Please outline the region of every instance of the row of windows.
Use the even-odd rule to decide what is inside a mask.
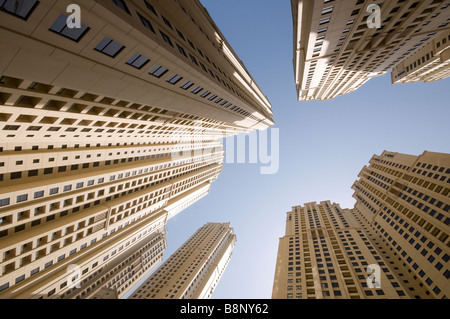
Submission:
[[[406,251],[404,251],[400,245],[394,240],[388,234],[376,221],[374,225],[384,236],[390,244],[396,251],[400,253],[403,258],[410,264],[413,262],[413,259],[407,255]],[[423,270],[420,270],[417,263],[413,263],[411,267],[418,273],[420,277],[424,278],[426,274]],[[437,270],[441,271],[443,267],[442,263],[438,261],[434,266]],[[433,281],[429,277],[423,281],[431,288]],[[445,270],[442,275],[448,280],[450,277],[450,270]],[[435,261],[435,257],[431,254],[426,260],[431,263]],[[446,253],[442,258],[445,263],[449,263],[448,262],[450,258]],[[441,290],[438,286],[434,286],[433,291],[437,294],[439,294]],[[428,253],[427,249],[422,249],[421,255],[425,257]],[[434,251],[437,255],[441,254],[442,250],[438,247]],[[434,248],[434,242],[430,241],[427,246],[429,248]],[[423,236],[420,240],[423,244],[427,241],[427,237]],[[419,251],[421,247],[421,244],[417,244],[413,247]],[[418,238],[420,236],[420,232],[416,231],[413,235]],[[415,240],[412,237],[409,241],[409,244],[413,245]],[[409,233],[413,233],[415,228],[411,226],[409,229]],[[404,238],[407,239],[409,238],[409,234],[405,233]],[[403,234],[403,229],[398,233]],[[405,223],[405,230],[406,228],[408,223]],[[384,214],[384,219],[386,216]]]
[[[108,37],[104,37],[102,41],[94,49],[113,58],[115,58],[125,47],[125,46]],[[83,32],[79,31],[76,34],[78,37],[69,37],[74,40],[79,41],[84,34],[90,29],[86,27],[79,29],[74,28],[72,29],[65,27],[67,18],[66,14],[62,14],[50,29],[63,35],[68,36],[64,31],[67,30],[83,30]],[[150,59],[136,52],[126,63],[138,69],[143,68],[150,60]],[[148,73],[160,79],[164,74],[168,72],[168,69],[161,65],[157,65]],[[226,108],[230,107],[233,104],[213,94],[208,100],[213,101],[217,104],[219,103]],[[182,79],[181,75],[175,74],[166,80],[168,82],[174,85]],[[237,106],[234,106],[229,109],[248,117],[252,115],[248,112],[243,110]],[[170,37],[160,30],[160,32],[164,41],[173,47]],[[154,32],[154,30],[149,21],[140,16],[142,23]],[[186,90],[195,83],[189,81],[184,83],[181,87]],[[204,89],[204,88],[198,87],[192,91],[195,95]],[[178,45],[178,48],[182,54],[186,56],[184,49]],[[212,92],[207,91],[200,96],[205,97],[207,96]],[[191,57],[192,61],[198,65],[196,60],[192,55]],[[74,31],[68,31],[68,33],[73,36]],[[201,63],[202,68],[206,71],[206,67]],[[209,72],[214,78],[214,74],[209,69]],[[9,127],[7,128],[11,130],[15,128]]]
[[[401,192],[398,196],[407,202],[429,214],[437,219],[437,220],[442,221],[448,226],[450,223],[450,218],[442,219],[445,217],[441,212],[436,215],[437,211],[433,209],[421,202],[408,195]],[[422,193],[409,187],[405,186],[403,190],[423,200],[423,201],[435,206],[438,208],[442,209],[446,212],[449,212],[450,206],[449,204],[445,204],[441,201],[437,200],[429,195],[425,195]]]
[[[200,62],[193,56],[190,53],[189,56],[193,63],[200,66],[205,72],[210,74],[215,79],[221,82],[237,95],[246,100],[246,98],[236,91],[224,81],[210,70],[206,68],[204,64]],[[133,60],[135,62],[134,66],[140,69],[149,61],[147,58],[140,56],[140,60],[136,62],[133,58],[136,58],[136,53],[128,62],[131,66]],[[206,56],[188,40],[189,45],[194,49],[203,57],[229,79],[232,83],[233,81],[225,74]],[[158,66],[149,73],[159,78],[169,70],[161,66]],[[143,25],[154,33],[156,33],[155,30],[150,21],[138,13],[138,17]],[[159,32],[163,40],[172,47],[174,47],[173,41],[171,39],[167,34],[160,30]],[[250,114],[236,106],[230,109],[239,113],[247,117],[254,117]],[[116,44],[114,52],[111,52],[115,55],[108,54],[114,58],[123,48]],[[178,50],[183,56],[187,58],[186,50],[178,44],[176,44]],[[173,30],[171,23],[165,17],[161,15],[161,17],[166,25]],[[156,16],[157,14],[153,6],[148,3],[146,0],[145,4]],[[179,37],[185,41],[186,40],[183,34],[178,30],[177,30]],[[126,7],[125,2],[121,0],[122,4],[121,7]],[[173,84],[170,80],[174,81],[172,78],[167,81]],[[127,10],[126,10],[129,14],[131,13]],[[221,102],[219,101],[215,103]],[[227,104],[225,103],[221,105]]]
[[[61,14],[50,28],[50,30],[77,42],[89,31],[89,27],[82,24],[80,28],[68,28],[67,23],[68,15]],[[105,37],[94,49],[98,51],[114,58],[124,49],[123,45],[108,37]],[[136,52],[126,63],[139,69],[148,63],[149,59]],[[231,91],[245,99],[245,98],[226,83],[218,77],[214,75],[212,71],[206,69],[206,68],[201,62],[200,65],[205,72],[209,72],[213,78],[217,78],[219,81],[224,83]],[[160,77],[168,70],[159,65],[157,68],[152,70],[150,74]],[[248,112],[236,106],[230,107],[230,109],[242,115],[256,119]],[[155,32],[154,28],[149,21],[140,15],[139,17],[144,26]],[[161,36],[165,42],[173,47],[173,43],[168,35],[161,31],[160,32]],[[130,13],[124,1],[114,1],[114,3],[128,13]],[[219,98],[214,102],[219,103],[222,101],[221,105],[229,108],[232,104]],[[182,47],[177,44],[180,53],[187,57],[186,52]],[[156,13],[153,7],[146,1],[145,2],[146,6]],[[170,83],[174,84],[178,81],[172,78],[167,81]],[[7,130],[16,130],[15,126],[8,126]],[[165,23],[172,28],[169,21],[163,17]],[[196,59],[191,55],[190,57],[194,63],[198,65]],[[179,31],[180,37],[184,38],[181,33]],[[36,1],[34,5],[38,5]],[[212,102],[213,98],[210,99]]]
[[[189,173],[195,172],[201,168],[197,163],[194,167],[185,167],[181,173],[181,169],[174,171],[172,177],[166,175],[167,173],[155,175],[154,177],[146,178],[143,180],[139,180],[135,185],[135,181],[132,186],[137,186],[136,191],[159,183],[165,181],[169,178],[180,177]],[[64,210],[60,213],[60,217],[67,215],[69,212],[68,207],[76,203],[84,201],[84,194],[80,200],[80,196],[72,199],[67,199],[50,204],[48,210],[50,212],[61,209]],[[194,178],[186,179],[182,182],[175,185],[176,189],[183,186],[184,190],[188,185],[184,186],[183,185],[194,180],[195,178],[199,178],[208,173],[207,171]],[[17,220],[21,221],[31,217],[30,210],[24,212],[18,213]],[[12,223],[12,216],[11,215],[0,218],[0,225],[4,224],[6,225]],[[34,209],[34,216],[44,214],[46,210],[46,206],[42,206]],[[116,186],[109,188],[109,192],[120,192],[124,186],[129,188],[129,183],[127,184],[119,185],[116,190]],[[85,203],[84,205],[76,206],[72,209],[73,213],[77,212],[82,207],[85,209],[90,207],[92,203]],[[100,204],[101,200],[94,201],[95,191],[87,195],[89,200],[90,199],[94,202],[94,206]],[[25,229],[25,224],[14,227],[16,232],[21,231]],[[59,188],[51,188],[48,195],[56,194],[59,190]],[[35,219],[31,224],[31,226],[36,226],[40,224],[41,219]],[[44,195],[44,191],[38,191],[33,194],[39,198],[39,197]],[[0,231],[0,237],[4,237],[8,234],[8,230]],[[104,196],[106,190],[99,190],[97,196]],[[47,216],[47,222],[55,218],[57,214]],[[94,184],[94,179],[87,182],[87,187]],[[71,189],[72,185],[67,185],[64,190],[67,191]],[[128,190],[128,192],[122,192],[122,196],[131,192],[134,188]],[[107,201],[112,200],[113,196],[108,196],[105,200]],[[104,178],[100,178],[98,183],[103,183]],[[116,193],[113,198],[118,198],[120,194]],[[81,187],[81,183],[77,183],[77,187]],[[110,215],[114,215],[114,208]],[[111,177],[110,180],[114,180],[116,178]],[[165,178],[164,180],[156,180],[158,179]],[[138,172],[142,174],[142,169]],[[114,218],[112,218],[112,223],[114,223]],[[138,186],[142,184],[146,186]],[[124,211],[121,207],[120,211]],[[123,174],[119,174],[121,177]],[[136,171],[132,174],[134,175]]]

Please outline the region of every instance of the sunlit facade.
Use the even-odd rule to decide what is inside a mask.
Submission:
[[[224,151],[219,138],[273,126],[271,105],[199,1],[105,0],[89,0],[79,3],[79,27],[70,28],[69,21],[74,23],[72,1],[7,0],[0,2],[0,190],[0,298],[91,298],[111,295],[120,297],[160,262],[166,239],[162,238],[166,221],[207,194],[212,182],[218,178],[223,166]],[[151,247],[156,233],[160,234],[158,255],[140,270],[129,269],[123,264],[141,259]],[[68,271],[75,264],[82,273],[76,280],[82,287],[73,287]],[[113,280],[112,274],[120,277],[119,283]]]
[[[384,298],[437,299],[448,298],[450,294],[449,278],[450,242],[450,215],[449,210],[450,154],[426,152],[419,156],[384,151],[381,155],[373,155],[369,166],[362,169],[357,180],[352,186],[356,203],[353,209],[341,209],[338,204],[327,201],[296,206],[287,214],[285,236],[280,239],[272,295],[275,299],[317,299],[328,298],[363,299]],[[379,287],[369,287],[370,265],[377,265],[380,270],[378,278]]]
[[[299,0],[291,0],[293,23],[293,57],[295,84],[299,101],[320,100],[327,100],[355,91],[370,79],[384,74],[415,54],[423,47],[441,36],[448,28],[448,19],[450,15],[449,4],[443,0],[406,1],[362,0],[327,0],[321,1]],[[375,24],[376,20],[371,15],[376,13],[369,5],[379,5],[379,29]]]
[[[233,249],[236,243],[236,236],[229,223],[209,223],[202,226],[146,280],[141,286],[137,287],[129,299],[210,299],[231,258]]]
[[[395,67],[392,71],[391,76],[393,84],[419,82],[429,82],[441,80],[449,76],[450,74],[450,30],[442,33],[407,59]]]

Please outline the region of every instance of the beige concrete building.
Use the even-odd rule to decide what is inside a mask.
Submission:
[[[449,279],[450,275],[449,261],[450,255],[449,229],[450,217],[449,210],[450,154],[426,152],[420,156],[408,155],[384,151],[380,156],[374,155],[370,161],[370,166],[363,168],[353,186],[356,203],[353,209],[341,209],[339,205],[328,201],[318,203],[307,203],[303,206],[295,206],[287,215],[285,236],[280,238],[272,298],[291,298],[312,299],[321,298],[446,298],[450,295]],[[369,288],[367,268],[372,264],[380,266],[379,287]]]
[[[372,237],[378,238],[385,256],[393,266],[398,268],[397,272],[411,278],[403,280],[401,284],[407,287],[409,295],[413,298],[448,298],[450,294],[450,269],[449,265],[450,253],[450,215],[449,211],[450,207],[450,154],[426,152],[419,156],[415,156],[384,151],[381,155],[374,155],[370,161],[370,165],[363,168],[359,175],[359,180],[353,184],[356,214]]]
[[[285,236],[280,239],[272,295],[272,299],[348,299],[407,298],[407,293],[400,283],[400,279],[386,262],[369,237],[353,216],[353,211],[340,208],[339,204],[324,201],[320,203],[307,203],[302,206],[295,206],[287,215]],[[367,285],[368,272],[367,268],[373,264],[380,265],[383,270],[379,279],[381,287],[371,288]]]
[[[124,263],[138,260],[167,220],[207,194],[211,184],[221,172],[224,153],[219,138],[239,133],[268,128],[273,125],[271,105],[199,1],[171,1],[87,0],[79,1],[79,27],[71,28],[77,9],[69,8],[73,1],[6,0],[0,3],[0,190],[0,298],[89,298],[93,296],[121,296],[154,265],[141,264],[145,270],[131,275],[123,271]],[[81,268],[81,288],[69,289],[67,270],[71,264]],[[105,274],[120,276],[120,286]]]
[[[228,223],[208,223],[201,227],[140,286],[134,292],[128,299],[206,299],[210,298],[232,256],[232,251],[236,242],[236,236]]]
[[[96,272],[91,276],[81,281],[78,289],[76,286],[60,297],[66,299],[92,299],[121,299],[134,288],[137,283],[151,273],[163,260],[163,253],[167,245],[165,232],[163,226],[158,230],[153,232],[137,245],[134,245],[132,249],[128,249],[125,253],[118,258],[114,258],[111,262],[104,264],[103,268]]]
[[[430,82],[444,79],[450,75],[450,31],[441,33],[419,50],[407,59],[399,64],[392,70],[391,79],[393,84],[402,83],[409,83],[422,81],[425,82]]]
[[[318,1],[306,0],[291,0],[294,30],[293,35],[293,57],[295,82],[299,101],[318,100],[328,100],[354,91],[373,77],[385,74],[391,69],[410,57],[432,40],[439,38],[443,32],[449,30],[448,21],[450,14],[449,4],[442,0],[407,1],[331,0]],[[374,12],[368,7],[373,4],[379,5],[380,28],[371,23],[377,21],[370,15]]]

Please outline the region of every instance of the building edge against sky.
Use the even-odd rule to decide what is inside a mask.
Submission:
[[[401,67],[403,61],[408,60],[414,65],[414,70],[404,71],[417,74],[417,64],[422,66],[431,64],[435,70],[427,72],[434,73],[426,77],[427,81],[439,80],[449,75],[448,53],[437,53],[443,49],[438,46],[431,48],[429,56],[413,58],[423,47],[439,43],[440,45],[450,41],[448,37],[450,11],[449,4],[443,0],[405,1],[364,0],[330,1],[291,0],[293,24],[293,63],[296,88],[299,101],[318,100],[327,100],[343,94],[347,94],[357,89],[371,78],[384,74],[393,69],[393,83],[406,83],[396,78],[405,76]],[[368,26],[367,20],[374,21],[370,16],[373,11],[367,11],[368,5],[379,5],[380,28]],[[433,52],[438,54],[439,58],[431,56]]]
[[[446,298],[450,295],[449,270],[450,249],[449,228],[450,154],[426,152],[419,156],[409,155],[385,151],[380,155],[373,155],[369,166],[362,169],[357,180],[352,186],[356,203],[353,209],[342,209],[338,204],[326,201],[295,206],[287,214],[285,236],[280,238],[272,295],[274,299],[359,298]],[[378,277],[381,287],[373,289],[367,285],[368,268],[372,263],[381,267]]]
[[[231,258],[233,249],[236,243],[236,236],[229,223],[207,223],[201,227],[176,251],[143,283],[137,288],[128,299],[209,299],[212,294]]]
[[[167,220],[207,194],[222,170],[224,154],[219,138],[269,127],[274,124],[271,105],[199,1],[126,1],[88,0],[81,3],[81,28],[71,30],[67,25],[69,1],[46,1],[26,0],[17,8],[11,0],[0,5],[0,40],[3,49],[0,53],[0,195],[0,298],[89,298],[95,295],[124,295],[159,263],[165,246],[165,226]],[[76,266],[80,274],[69,279],[68,266]]]

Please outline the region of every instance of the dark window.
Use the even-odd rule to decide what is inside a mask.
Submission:
[[[148,20],[139,14],[138,13],[139,19],[140,17],[141,22],[146,28],[150,30],[154,33],[155,33],[155,31],[152,25],[149,20]]]
[[[166,81],[174,85],[175,84],[181,80],[183,78],[180,75],[176,74],[173,75]]]
[[[10,198],[5,198],[7,199],[0,199],[0,207],[5,206],[10,204]]]
[[[189,81],[185,82],[183,85],[179,86],[184,89],[185,90],[186,90],[191,87],[194,83]]]
[[[194,64],[198,65],[197,61],[194,56],[193,57],[190,53],[189,55],[191,59]]]
[[[34,0],[23,0],[19,1],[13,0],[0,0],[0,8],[1,10],[14,15],[21,18],[25,20],[29,19],[28,18],[39,2],[40,1]]]
[[[148,73],[154,76],[159,78],[168,71],[168,69],[160,65],[158,65]]]
[[[206,91],[200,95],[202,96],[200,97],[204,98],[208,96],[211,92],[210,91]]]
[[[12,174],[11,172],[10,179],[16,179],[21,178],[21,172],[13,172]]]
[[[126,5],[125,1],[121,0],[113,0],[111,1],[123,10],[129,14],[130,14],[130,12],[127,6]]]
[[[38,176],[38,170],[36,169],[34,170],[29,170],[28,173],[28,177]]]
[[[24,280],[25,279],[25,275],[21,275],[23,276],[20,276],[15,279],[15,282],[16,284]]]
[[[77,42],[83,37],[89,29],[90,28],[83,24],[82,23],[80,28],[70,28],[67,26],[67,22],[68,16],[62,13],[49,29],[50,30]]]
[[[137,53],[135,53],[126,63],[138,69],[140,69],[146,64],[149,62],[149,59]]]
[[[43,197],[44,195],[44,191],[37,191],[39,192],[35,192],[34,195],[34,199]]]
[[[155,9],[148,1],[144,0],[144,2],[146,6],[151,12],[157,16],[157,13]]]
[[[14,131],[19,129],[20,127],[20,125],[5,125],[3,129],[4,130],[12,130]]]
[[[192,89],[192,93],[196,94],[200,92],[203,88],[199,86],[197,87],[193,90]]]
[[[173,30],[173,28],[169,20],[167,19],[163,16],[162,17],[162,18],[165,23],[169,28]]]
[[[113,40],[108,37],[104,37],[104,39],[95,47],[95,51],[96,50],[110,56],[114,58],[124,47],[123,45]]]
[[[17,203],[25,201],[28,199],[28,195],[26,194],[22,195],[17,196]]]
[[[173,47],[172,41],[171,41],[170,37],[161,31],[160,30],[161,37],[162,35],[163,40],[171,46]]]
[[[187,57],[187,55],[184,49],[183,50],[183,46],[182,48],[178,43],[177,46],[180,53],[186,57]]]

